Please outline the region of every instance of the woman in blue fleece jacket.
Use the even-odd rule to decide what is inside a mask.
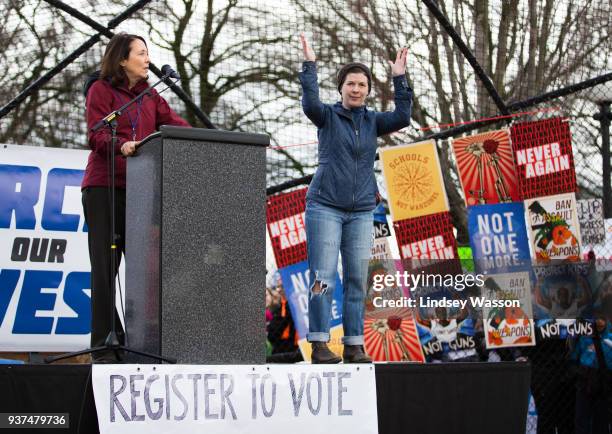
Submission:
[[[373,215],[378,193],[373,167],[376,153],[377,137],[396,131],[410,124],[412,92],[405,78],[407,49],[401,48],[394,62],[389,61],[395,89],[395,111],[381,113],[365,108],[365,100],[371,90],[372,75],[368,67],[360,63],[349,63],[339,70],[337,84],[342,101],[332,105],[320,102],[314,52],[302,33],[301,40],[304,57],[303,69],[300,76],[303,91],[302,104],[304,112],[318,129],[318,153],[319,165],[308,190],[306,201],[306,227],[309,268],[311,279],[309,303],[309,333],[307,338],[312,344],[312,363],[338,363],[342,360],[327,348],[333,296],[339,252],[342,256],[343,274],[343,359],[345,363],[366,363],[371,361],[363,349],[363,334],[365,285],[372,240]]]

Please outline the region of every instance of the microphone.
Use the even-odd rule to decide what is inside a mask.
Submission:
[[[166,64],[161,67],[161,71],[163,75],[167,75],[169,78],[180,79],[180,77],[176,71],[174,71],[170,65],[169,65]]]

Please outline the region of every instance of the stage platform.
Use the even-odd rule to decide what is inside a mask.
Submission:
[[[388,364],[375,364],[379,434],[493,434],[525,434],[530,378],[530,363],[501,362],[494,363]],[[76,433],[91,434],[99,432],[90,378],[91,365],[58,365],[0,365],[0,413],[22,413],[27,412],[70,413],[70,429],[17,429],[15,433]],[[253,426],[252,433],[258,433],[257,427]]]

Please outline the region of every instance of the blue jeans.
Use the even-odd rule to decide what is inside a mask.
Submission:
[[[339,252],[342,254],[343,284],[343,323],[344,335],[342,342],[346,345],[363,345],[364,303],[368,263],[371,253],[373,226],[373,211],[350,212],[326,206],[309,199],[306,205],[305,219],[310,280],[310,288],[308,308],[309,320],[309,332],[307,338],[308,342],[328,342],[330,338],[329,334],[332,302],[335,286]],[[314,286],[318,281],[320,291],[313,291]]]

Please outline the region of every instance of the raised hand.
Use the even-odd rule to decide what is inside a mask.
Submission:
[[[402,47],[397,53],[396,57],[395,62],[389,61],[388,62],[391,68],[392,74],[394,77],[398,76],[405,75],[406,69],[407,58],[408,50],[406,47]]]
[[[304,59],[306,61],[312,61],[312,62],[316,61],[316,56],[313,50],[309,45],[303,32],[300,35],[300,39],[302,47]]]

